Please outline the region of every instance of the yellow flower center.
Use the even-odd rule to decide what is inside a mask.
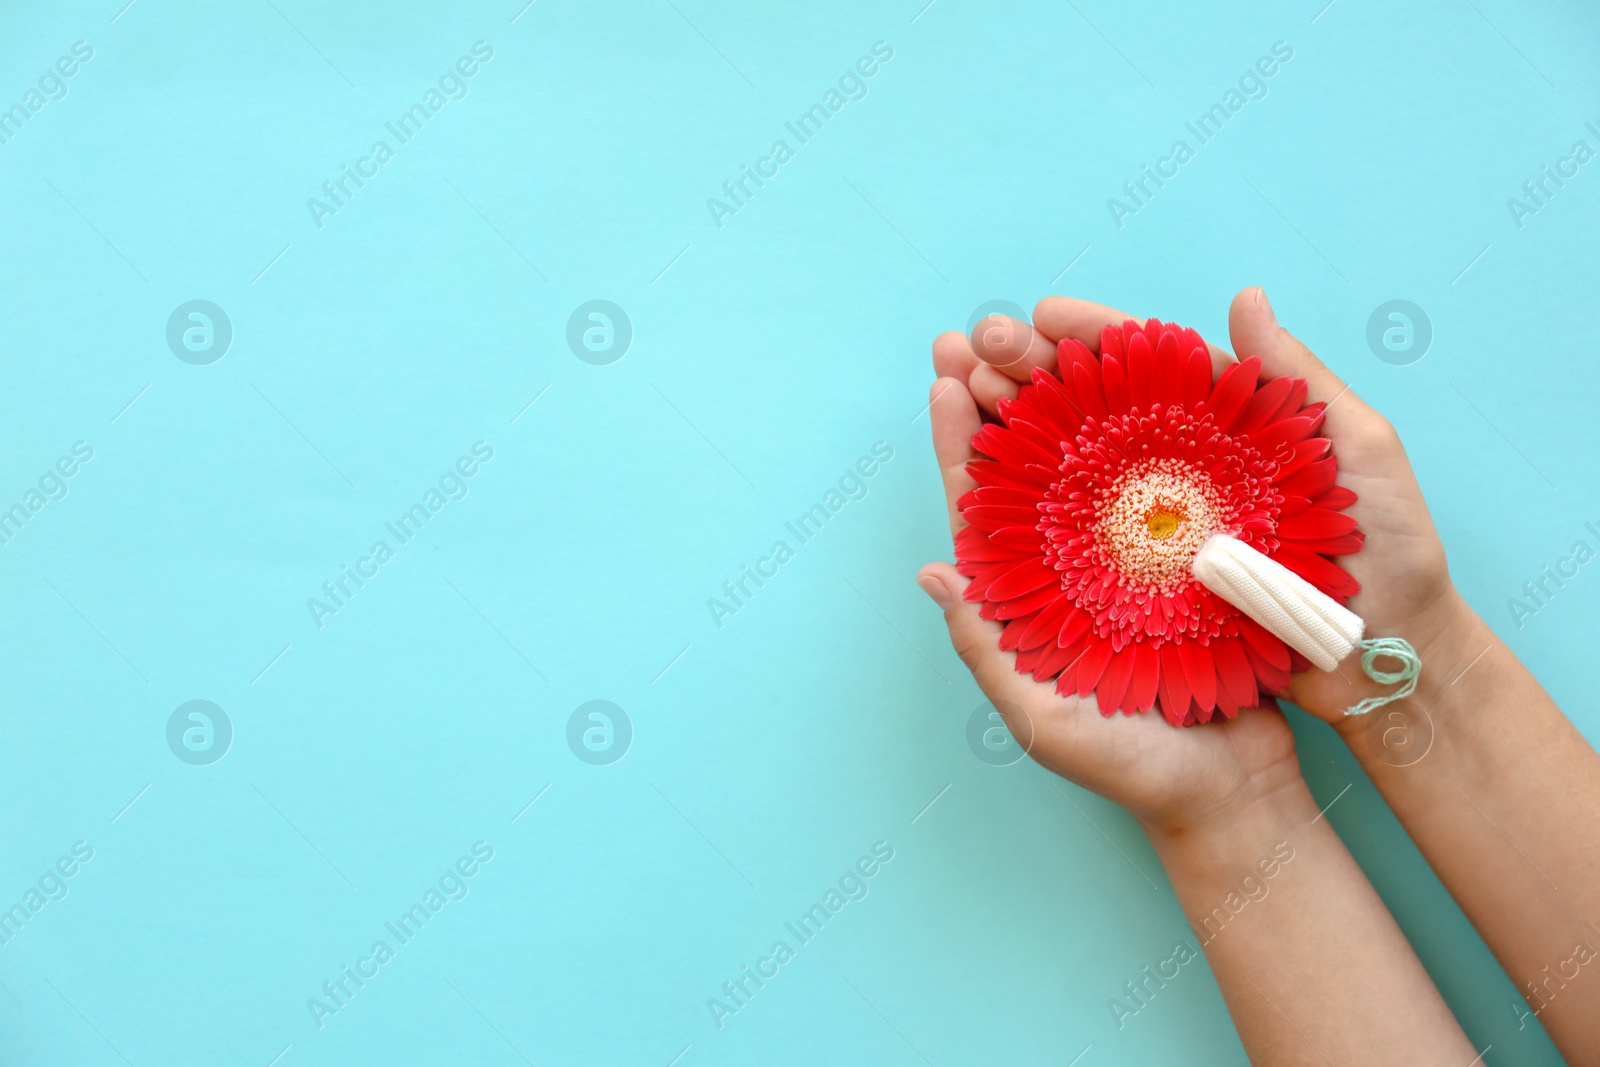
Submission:
[[[1180,524],[1185,517],[1180,513],[1162,509],[1158,509],[1152,512],[1147,519],[1147,529],[1152,537],[1159,540],[1166,540],[1176,533]]]
[[[1170,592],[1191,580],[1190,561],[1208,535],[1218,529],[1222,503],[1208,477],[1179,460],[1167,459],[1144,463],[1116,484],[1099,513],[1099,541],[1127,583],[1154,591]]]

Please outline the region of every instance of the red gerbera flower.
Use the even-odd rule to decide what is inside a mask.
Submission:
[[[967,465],[978,485],[958,502],[968,525],[956,538],[957,568],[971,579],[964,597],[982,603],[982,616],[1005,622],[1000,647],[1017,653],[1016,669],[1041,681],[1053,678],[1062,695],[1097,693],[1102,713],[1148,711],[1158,703],[1173,725],[1192,725],[1259,704],[1262,693],[1280,693],[1308,663],[1298,652],[1195,580],[1190,562],[1209,534],[1228,533],[1274,559],[1341,603],[1360,589],[1358,583],[1329,557],[1359,552],[1364,537],[1345,510],[1356,494],[1334,484],[1337,467],[1321,427],[1325,404],[1304,405],[1308,384],[1292,377],[1261,383],[1257,357],[1232,365],[1214,382],[1207,345],[1196,331],[1153,319],[1104,328],[1099,357],[1075,339],[1058,344],[1058,375],[1037,369],[1015,399],[999,403],[1000,424],[986,424],[972,442],[985,457]]]

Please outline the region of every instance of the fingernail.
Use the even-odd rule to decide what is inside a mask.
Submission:
[[[949,610],[952,603],[951,595],[944,584],[930,575],[925,575],[917,578],[917,583],[930,598],[943,610]]]
[[[1259,307],[1265,310],[1274,323],[1276,323],[1275,313],[1262,287],[1257,286],[1255,296],[1255,304]]]

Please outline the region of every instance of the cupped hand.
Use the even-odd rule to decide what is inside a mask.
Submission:
[[[1014,670],[1014,654],[999,649],[1000,624],[981,618],[978,605],[961,599],[967,581],[949,563],[934,563],[919,572],[918,582],[944,609],[954,647],[1029,754],[1047,768],[1124,805],[1148,826],[1179,827],[1246,804],[1300,780],[1292,734],[1277,708],[1246,709],[1234,720],[1184,728],[1171,727],[1160,714],[1102,717],[1093,699],[1059,695],[1051,682],[1038,682]],[[1397,634],[1424,641],[1447,628],[1454,600],[1441,547],[1398,438],[1386,420],[1356,398],[1307,348],[1279,327],[1264,294],[1254,287],[1237,294],[1230,311],[1230,339],[1240,355],[1261,357],[1264,378],[1290,375],[1308,379],[1309,401],[1329,404],[1323,431],[1334,441],[1340,480],[1360,497],[1350,510],[1368,535],[1363,552],[1340,560],[1364,586],[1349,606],[1368,620],[1368,635]],[[965,467],[974,457],[970,439],[1003,399],[1014,396],[1036,367],[1054,370],[1058,341],[1071,337],[1098,353],[1101,329],[1135,316],[1086,301],[1052,296],[1038,303],[1032,325],[996,316],[980,321],[971,336],[950,332],[935,340],[930,413],[953,534],[964,526],[956,501],[975,485]],[[1310,671],[1295,676],[1288,697],[1330,722],[1342,719],[1344,708],[1377,690],[1352,657],[1332,672]],[[1212,345],[1214,375],[1234,361],[1234,356]]]
[[[949,562],[924,566],[917,580],[944,610],[952,644],[1018,740],[1044,767],[1123,805],[1148,826],[1169,831],[1217,817],[1300,781],[1292,733],[1277,708],[1249,708],[1232,720],[1195,728],[1173,728],[1160,713],[1102,717],[1093,697],[1061,696],[1052,682],[1039,682],[1016,671],[1014,654],[999,649],[1002,624],[981,618],[978,605],[961,598],[967,582]],[[940,335],[933,347],[937,380],[932,387],[930,413],[936,455],[940,465],[953,535],[965,526],[956,502],[975,485],[965,466],[976,457],[970,442],[985,418],[996,419],[999,400],[1014,396],[1036,366],[1054,370],[1058,341],[1071,336],[1098,352],[1101,329],[1132,317],[1108,307],[1054,296],[1037,305],[1034,327],[1008,319],[983,319],[970,338],[956,332]],[[1213,362],[1221,367],[1232,358],[1217,350]]]
[[[1410,642],[1422,658],[1425,684],[1431,686],[1466,665],[1474,651],[1455,648],[1455,635],[1469,628],[1470,612],[1450,581],[1444,549],[1399,436],[1389,421],[1361,400],[1301,342],[1279,325],[1264,294],[1258,287],[1240,292],[1230,309],[1230,333],[1239,357],[1260,356],[1265,377],[1292,375],[1308,380],[1308,401],[1328,403],[1322,431],[1333,443],[1338,469],[1337,484],[1351,489],[1358,498],[1347,510],[1367,536],[1361,552],[1337,560],[1362,586],[1346,605],[1365,621],[1367,638],[1397,636]],[[1364,675],[1357,651],[1330,671],[1311,669],[1293,676],[1287,698],[1348,734],[1369,725],[1362,717],[1347,718],[1344,711],[1363,699],[1386,691]],[[1380,658],[1374,666],[1392,670],[1398,664]]]

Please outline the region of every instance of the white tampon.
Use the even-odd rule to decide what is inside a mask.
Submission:
[[[1229,534],[1214,534],[1204,542],[1194,558],[1192,571],[1201,583],[1302,654],[1319,669],[1330,670],[1360,644],[1364,631],[1364,621],[1290,570]]]
[[[1292,571],[1229,534],[1213,534],[1201,545],[1192,562],[1193,575],[1210,591],[1230,603],[1306,657],[1314,666],[1328,672],[1355,649],[1362,652],[1361,665],[1365,674],[1379,684],[1400,686],[1386,695],[1367,698],[1344,710],[1346,715],[1361,715],[1390,702],[1409,696],[1415,690],[1422,663],[1411,645],[1399,637],[1363,639],[1364,621]],[[1391,658],[1402,664],[1399,671],[1384,671],[1376,665],[1379,658]]]

